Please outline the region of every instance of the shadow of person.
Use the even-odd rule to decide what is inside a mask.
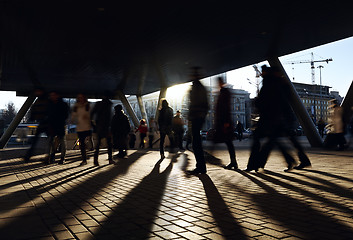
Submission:
[[[102,226],[95,236],[99,239],[100,235],[104,235],[108,231],[115,235],[117,239],[148,239],[150,236],[163,196],[168,178],[173,168],[173,159],[171,159],[167,167],[162,172],[160,169],[163,159],[160,159],[154,166],[151,172],[141,180],[141,182],[124,197],[123,201],[117,206],[112,209],[112,213],[105,222],[102,223]]]
[[[228,207],[210,177],[206,174],[202,174],[198,176],[203,185],[207,199],[210,210],[225,239],[248,239],[245,233],[239,224],[234,218]]]
[[[249,179],[263,189],[266,193],[249,194],[251,197],[255,205],[260,207],[260,211],[266,216],[285,226],[300,235],[299,237],[306,239],[336,239],[340,237],[347,239],[353,234],[353,230],[347,226],[338,222],[336,219],[326,214],[320,212],[302,201],[283,194],[256,178],[246,173],[242,172],[241,174]],[[260,177],[264,177],[262,174]],[[265,178],[269,180],[269,177]]]

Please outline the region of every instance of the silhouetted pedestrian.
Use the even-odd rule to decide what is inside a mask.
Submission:
[[[149,148],[152,149],[153,147],[153,143],[155,136],[156,133],[157,135],[157,130],[158,130],[156,121],[155,121],[154,117],[151,117],[149,121],[149,128],[148,132],[149,144]]]
[[[24,162],[29,162],[31,157],[32,157],[34,149],[42,133],[47,133],[48,127],[48,110],[49,100],[47,95],[44,91],[43,89],[36,89],[34,93],[37,98],[31,108],[29,120],[39,124],[36,130],[34,138],[32,140],[31,146],[27,152],[24,158]]]
[[[81,94],[78,94],[76,98],[76,102],[73,108],[72,109],[71,120],[72,118],[72,123],[76,124],[76,131],[78,136],[79,142],[79,146],[81,154],[82,161],[80,165],[84,165],[87,164],[86,142],[86,138],[87,139],[92,142],[92,124],[90,114],[91,109],[90,104],[87,99],[85,95],[80,93]],[[93,143],[92,146],[93,148]]]
[[[222,143],[224,142],[227,146],[230,157],[230,163],[224,168],[229,169],[237,169],[238,165],[236,159],[235,151],[233,143],[234,135],[234,126],[232,122],[231,115],[231,94],[228,88],[225,87],[224,81],[222,77],[218,77],[217,79],[220,90],[215,109],[215,128],[216,130],[214,139],[216,143]]]
[[[325,123],[323,119],[321,118],[320,118],[317,125],[319,133],[322,138],[324,137],[324,132],[326,124]]]
[[[236,131],[238,140],[241,141],[243,139],[243,135],[244,129],[243,124],[239,121],[237,121],[237,126],[236,124],[235,131]]]
[[[191,122],[192,140],[193,151],[196,159],[196,167],[193,171],[188,171],[189,174],[203,174],[207,172],[204,154],[202,144],[202,140],[200,134],[200,132],[205,121],[205,119],[209,109],[209,106],[207,96],[208,94],[206,89],[199,80],[200,76],[197,68],[193,68],[193,71],[191,75],[192,82],[192,86],[189,95],[190,102],[188,118]]]
[[[95,123],[97,136],[97,142],[94,154],[94,165],[99,166],[98,158],[99,156],[99,151],[102,139],[106,139],[107,146],[108,150],[108,156],[109,164],[114,164],[114,162],[112,158],[112,142],[111,131],[110,127],[112,116],[112,104],[113,104],[110,100],[110,93],[106,92],[105,92],[103,97],[101,101],[97,102],[93,108],[91,114],[92,119],[95,119]]]
[[[140,125],[139,126],[134,133],[139,132],[140,136],[140,142],[139,147],[143,149],[145,145],[145,137],[147,136],[148,128],[146,124],[145,119],[141,119],[140,121]]]
[[[128,135],[131,129],[129,121],[127,116],[124,112],[122,107],[123,106],[119,104],[114,107],[115,111],[115,113],[112,119],[111,126],[111,130],[113,137],[113,147],[119,151],[117,155],[117,156],[122,158],[126,156],[127,156],[127,141]]]
[[[183,145],[184,126],[185,123],[184,122],[183,118],[182,118],[180,110],[177,110],[177,111],[173,118],[172,123],[172,130],[174,134],[175,143],[179,150],[184,150]]]
[[[49,93],[49,99],[50,101],[48,107],[48,125],[49,147],[49,158],[47,164],[54,163],[55,159],[55,154],[58,147],[57,143],[59,144],[61,152],[61,156],[59,164],[64,164],[65,160],[66,149],[65,130],[66,123],[69,113],[69,108],[67,104],[63,100],[57,92],[53,91]],[[57,141],[54,139],[57,138]]]
[[[344,150],[344,149],[346,142],[345,135],[344,137],[345,132],[345,128],[343,118],[343,110],[341,106],[339,106],[338,101],[334,99],[329,102],[333,103],[329,106],[329,116],[327,128],[328,129],[328,133],[324,142],[324,146],[327,148],[331,148],[332,147],[337,149],[335,150]]]
[[[162,99],[161,102],[161,108],[159,111],[158,119],[158,123],[160,134],[160,151],[161,159],[165,159],[164,151],[164,147],[165,137],[168,136],[170,144],[170,150],[173,151],[174,145],[174,141],[172,131],[172,129],[173,109],[169,107],[169,105],[166,99]]]

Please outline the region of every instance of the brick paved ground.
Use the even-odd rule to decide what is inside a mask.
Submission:
[[[220,144],[218,150],[208,151],[208,174],[198,177],[185,175],[185,170],[194,168],[195,162],[193,154],[189,151],[170,155],[160,162],[158,151],[136,150],[129,151],[129,158],[117,160],[117,165],[108,165],[107,154],[100,154],[100,167],[94,167],[92,157],[87,165],[79,167],[80,156],[78,151],[68,151],[67,164],[44,166],[41,161],[42,155],[37,155],[31,163],[24,164],[19,157],[23,155],[24,149],[8,149],[0,151],[0,239],[242,239],[353,239],[353,151],[336,152],[308,148],[307,152],[313,164],[313,168],[307,170],[284,173],[285,166],[280,154],[276,151],[271,154],[267,167],[267,171],[263,174],[226,170],[220,166],[229,162],[225,147]],[[241,169],[245,169],[249,153],[249,140],[241,143],[236,142],[237,157]]]

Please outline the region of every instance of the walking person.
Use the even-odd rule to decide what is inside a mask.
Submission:
[[[48,107],[49,101],[48,96],[44,91],[43,89],[36,89],[34,93],[37,98],[33,105],[32,105],[30,113],[30,121],[32,121],[38,123],[38,125],[34,138],[32,139],[32,143],[24,158],[24,162],[29,162],[31,157],[32,157],[34,149],[42,133],[47,133],[48,127]]]
[[[79,140],[79,146],[81,154],[82,161],[80,165],[84,165],[87,164],[86,140],[86,138],[89,138],[91,142],[92,140],[92,124],[90,116],[90,111],[91,109],[90,104],[87,99],[85,95],[80,93],[81,94],[78,94],[76,98],[76,102],[72,110],[72,112],[71,116],[72,122],[76,124],[76,130]]]
[[[139,132],[140,136],[140,142],[139,146],[142,150],[145,146],[145,137],[147,136],[148,128],[146,124],[145,119],[141,119],[140,121],[140,125],[139,126],[134,133]]]
[[[185,125],[183,118],[182,118],[180,110],[177,110],[177,111],[172,120],[172,130],[174,134],[175,143],[178,148],[182,151],[186,149],[183,148],[183,143],[184,127],[184,123]]]
[[[329,102],[333,103],[329,106],[329,115],[327,129],[328,127],[328,133],[324,142],[324,147],[328,148],[333,147],[337,149],[335,150],[344,150],[344,149],[346,142],[345,135],[344,137],[345,131],[345,126],[343,120],[343,110],[341,106],[339,106],[338,101],[334,99]]]
[[[202,144],[202,140],[200,134],[200,132],[205,121],[205,119],[209,109],[209,106],[207,96],[208,94],[206,89],[199,80],[200,79],[200,75],[197,68],[193,68],[193,71],[191,75],[192,82],[192,86],[189,95],[190,102],[189,107],[189,111],[188,118],[191,122],[192,142],[193,151],[196,159],[196,167],[194,170],[188,171],[189,174],[193,174],[195,175],[200,174],[204,174],[207,172],[204,154]]]
[[[127,143],[128,135],[131,129],[129,121],[127,116],[124,112],[122,106],[122,105],[119,104],[114,107],[115,113],[112,119],[111,126],[111,130],[113,138],[113,147],[119,151],[117,155],[118,157],[123,158],[128,155],[127,154]]]
[[[215,136],[215,142],[219,143],[224,142],[227,146],[230,157],[230,163],[224,168],[229,169],[238,169],[238,165],[236,159],[235,151],[233,143],[234,135],[234,128],[231,117],[231,94],[228,88],[225,87],[224,81],[222,77],[218,77],[217,79],[220,90],[216,105],[215,112],[215,127],[216,131]]]
[[[61,156],[59,164],[64,164],[65,160],[66,151],[65,128],[67,119],[69,115],[69,108],[67,104],[63,100],[57,92],[53,91],[49,94],[48,117],[48,125],[49,147],[49,159],[45,162],[48,164],[55,162],[55,154],[58,147],[57,143],[59,144],[61,152]],[[54,140],[57,139],[57,142]]]
[[[152,149],[153,147],[153,143],[155,136],[156,133],[157,135],[157,124],[154,118],[155,117],[151,117],[149,121],[149,128],[148,132],[149,144],[149,148]]]
[[[173,109],[169,107],[169,105],[166,99],[162,99],[161,102],[161,108],[159,111],[158,120],[158,124],[160,132],[160,151],[161,159],[165,159],[164,151],[164,147],[165,137],[168,136],[170,143],[170,150],[172,153],[174,146],[174,141],[172,133],[172,125],[173,113]]]
[[[112,156],[112,142],[111,131],[112,109],[112,104],[113,104],[110,100],[110,92],[105,92],[103,97],[101,101],[97,102],[94,106],[91,112],[91,117],[95,122],[96,131],[97,135],[97,142],[94,154],[94,165],[99,167],[99,161],[98,161],[100,145],[101,145],[102,139],[106,139],[107,146],[108,150],[108,156],[109,164],[114,164]]]
[[[237,133],[237,137],[239,141],[242,141],[243,137],[244,128],[242,123],[239,121],[237,121],[237,125],[236,125],[235,129]]]

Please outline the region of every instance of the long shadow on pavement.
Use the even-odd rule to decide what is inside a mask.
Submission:
[[[112,213],[106,222],[104,222],[100,230],[95,236],[98,239],[103,237],[106,232],[109,232],[114,235],[118,239],[148,239],[150,234],[152,233],[152,228],[154,224],[154,221],[157,217],[158,210],[162,200],[168,177],[173,169],[173,162],[177,159],[178,155],[174,155],[165,170],[161,172],[160,169],[160,164],[162,163],[163,159],[160,159],[155,165],[151,172],[146,176],[142,180],[135,188],[131,190],[117,207],[113,208]]]
[[[302,169],[302,171],[309,172],[311,172],[323,175],[325,176],[334,178],[350,182],[353,182],[353,179],[352,179],[338,175],[330,173],[317,170],[311,169]]]
[[[62,219],[68,216],[76,210],[90,198],[99,192],[103,188],[120,174],[127,172],[128,168],[142,156],[145,152],[135,152],[128,157],[125,164],[118,164],[117,167],[112,167],[106,171],[102,171],[91,177],[83,179],[80,183],[69,189],[64,193],[55,198],[52,198],[45,203],[35,208],[28,211],[26,215],[32,215],[43,213],[42,218],[48,217],[47,214],[52,213],[53,216]],[[49,229],[36,229],[35,235],[29,230],[27,233],[26,231],[18,232],[18,227],[24,225],[28,226],[32,222],[27,222],[25,218],[14,218],[1,225],[0,232],[0,236],[4,237],[4,239],[10,239],[19,234],[28,238],[34,238],[47,233]],[[83,197],[79,194],[83,191],[90,192]],[[35,189],[29,190],[29,194],[37,194]],[[75,175],[71,180],[66,179],[64,182],[68,182],[77,178]],[[75,199],[75,202],[67,201],[68,197],[70,199]],[[55,212],[57,209],[59,205],[61,212]],[[41,191],[47,192],[49,188],[46,188]],[[62,182],[57,184],[60,186]],[[59,225],[63,223],[55,223]]]
[[[223,236],[227,239],[247,239],[247,237],[240,225],[237,222],[232,215],[228,207],[210,177],[206,174],[202,174],[198,176],[204,187],[205,192],[210,210],[215,220],[221,231]]]
[[[249,194],[252,198],[255,205],[260,207],[262,212],[263,212],[271,218],[295,232],[292,234],[297,234],[306,239],[347,239],[353,235],[353,230],[344,224],[340,224],[337,220],[328,215],[324,215],[308,205],[299,200],[290,197],[280,193],[273,188],[264,183],[264,182],[257,179],[249,174],[238,171],[244,176],[248,178],[253,182],[266,191],[267,193]],[[266,178],[262,175],[256,175],[266,180],[270,180],[270,178]]]

